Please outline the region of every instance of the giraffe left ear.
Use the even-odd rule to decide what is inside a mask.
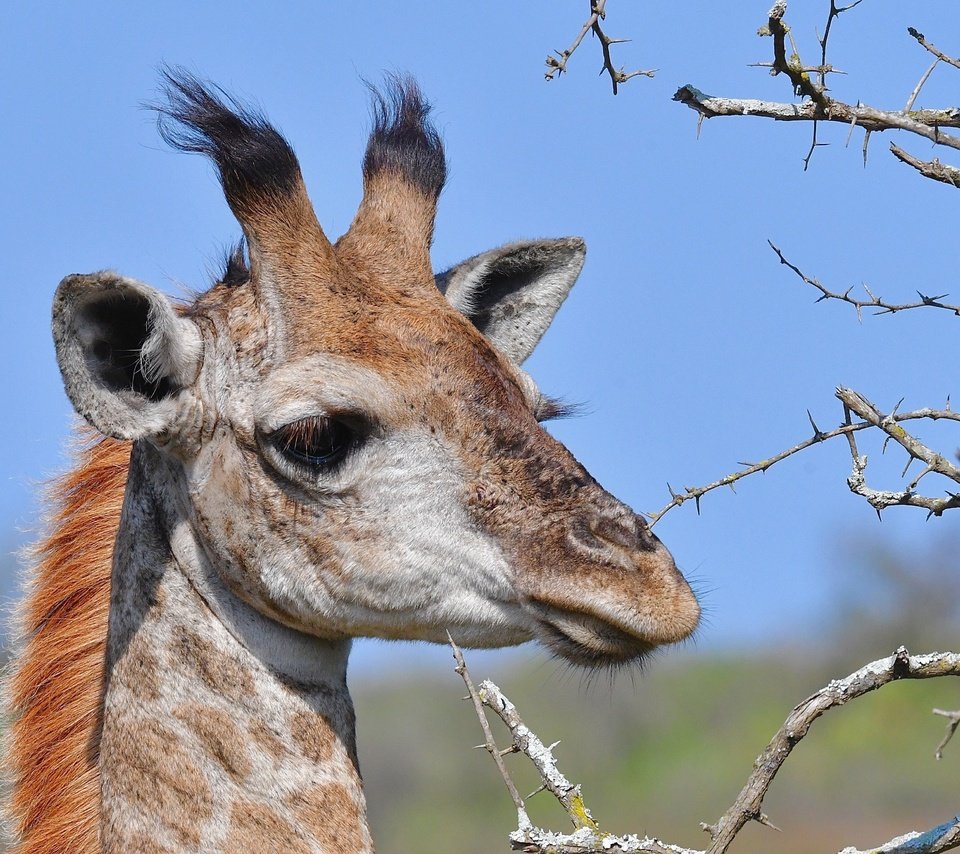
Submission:
[[[202,352],[202,334],[193,322],[178,315],[165,295],[144,284],[106,271],[94,274],[69,276],[60,283],[54,299],[52,328],[58,361],[67,394],[78,413],[104,434],[123,439],[135,439],[159,434],[171,427],[176,416],[179,393],[194,382],[200,367]]]
[[[560,239],[518,242],[479,254],[436,276],[436,285],[454,307],[461,311],[499,350],[520,365],[533,351],[578,277],[585,259],[586,247],[582,238],[569,237]]]

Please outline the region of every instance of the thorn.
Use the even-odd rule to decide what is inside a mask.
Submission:
[[[755,820],[759,823],[774,830],[778,832],[782,832],[781,828],[772,823],[767,815],[761,812]]]
[[[546,785],[542,783],[539,787],[525,797],[524,800],[528,800],[541,792],[546,790]]]
[[[547,747],[547,751],[550,752],[562,742],[559,740],[553,743]]]
[[[701,496],[697,495],[696,497],[695,495],[695,502],[696,510],[699,517],[700,514],[700,500]]]
[[[815,422],[809,409],[806,410],[808,419],[812,427],[814,432],[813,439],[816,441],[823,441],[824,437],[823,433],[820,429]]]
[[[903,396],[897,403],[894,407],[890,414],[891,417],[895,416],[896,413],[903,402],[905,398]]]
[[[477,745],[474,745],[471,749],[477,750],[482,749],[489,749],[488,745],[485,743]]]
[[[878,521],[882,522],[881,508],[877,507],[875,509],[878,517]]]

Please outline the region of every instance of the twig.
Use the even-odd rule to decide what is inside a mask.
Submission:
[[[934,61],[923,74],[911,93],[904,107],[904,111],[910,112],[921,90],[939,63],[940,59],[935,59]]]
[[[487,720],[483,712],[482,705],[467,668],[461,651],[448,632],[447,637],[453,651],[453,655],[457,665],[455,670],[463,679],[481,724],[485,739],[484,747],[493,758],[498,768],[517,810],[518,816],[518,827],[522,829],[533,826],[526,812],[524,803],[504,764],[502,755],[495,742]]]
[[[937,709],[933,709],[934,714],[948,718],[948,722],[945,735],[937,747],[935,753],[936,760],[942,759],[942,752],[952,738],[960,724],[960,710],[956,711],[948,711]]]
[[[603,59],[602,73],[607,72],[610,77],[614,95],[618,94],[618,86],[637,76],[654,77],[656,69],[625,72],[623,68],[614,68],[610,50],[611,45],[625,43],[628,39],[615,39],[606,35],[599,22],[605,18],[605,0],[590,0],[591,14],[569,48],[563,51],[556,51],[556,56],[548,55],[545,61],[547,66],[544,78],[549,81],[567,71],[567,61],[577,49],[588,32],[592,31],[601,44]]]
[[[917,40],[919,44],[940,60],[960,69],[960,60],[947,55],[942,52],[926,40],[924,35],[912,27],[908,27],[908,33]]]
[[[919,300],[911,303],[895,304],[875,296],[864,286],[869,298],[864,300],[851,297],[852,287],[842,293],[832,292],[820,283],[818,279],[809,277],[785,257],[783,253],[772,241],[768,240],[768,244],[778,257],[781,263],[789,268],[804,282],[819,291],[821,295],[817,301],[832,299],[848,303],[856,308],[858,316],[862,321],[862,308],[877,308],[876,314],[890,314],[906,310],[926,307],[946,310],[960,317],[960,305],[947,304],[941,301],[949,294],[930,296],[918,292]],[[960,170],[954,170],[960,177]]]
[[[798,705],[790,714],[783,725],[754,763],[754,770],[732,806],[714,825],[703,827],[710,833],[713,841],[706,854],[723,854],[743,826],[761,815],[762,801],[776,774],[797,743],[805,737],[812,723],[825,712],[895,680],[930,678],[945,676],[960,676],[960,654],[944,653],[911,656],[903,646],[891,656],[868,664],[841,680],[834,680]],[[917,851],[939,850],[922,848]]]
[[[835,0],[831,0],[831,6],[825,27],[823,36],[819,39],[821,48],[821,68],[829,68],[826,61],[827,45],[833,21],[841,14],[852,9],[858,5],[863,0],[856,0],[848,5],[843,7],[837,7]],[[820,72],[820,85],[824,90],[826,87],[825,74]]]
[[[960,188],[960,169],[940,162],[938,158],[931,161],[922,161],[910,155],[891,142],[890,150],[898,159],[916,169],[924,176],[950,185],[954,187]]]
[[[672,499],[661,510],[644,514],[650,519],[650,527],[654,525],[671,509],[693,498],[699,513],[700,497],[723,486],[729,486],[750,475],[764,472],[773,465],[813,445],[831,438],[868,427],[868,424],[851,424],[842,426],[830,431],[820,431],[814,424],[814,435],[779,453],[755,463],[743,463],[744,467],[713,482],[703,486],[693,487],[684,487],[684,493],[677,493],[668,483],[667,487]]]

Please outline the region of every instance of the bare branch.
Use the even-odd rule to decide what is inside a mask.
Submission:
[[[820,283],[818,279],[809,277],[786,258],[783,253],[772,241],[768,240],[768,244],[778,257],[781,263],[789,268],[804,282],[819,291],[821,295],[817,301],[832,299],[848,303],[855,307],[859,318],[862,319],[862,308],[877,308],[876,314],[890,314],[906,310],[926,307],[945,310],[960,316],[960,305],[953,305],[941,302],[948,294],[930,296],[918,293],[920,299],[912,303],[894,304],[875,296],[864,286],[869,298],[864,300],[850,296],[852,288],[842,293],[832,292]],[[956,172],[960,177],[960,170],[952,170]]]
[[[937,709],[933,709],[934,714],[948,718],[948,722],[945,735],[937,747],[935,753],[935,758],[938,760],[942,759],[942,754],[943,750],[951,740],[960,723],[960,710],[956,711],[948,711]]]
[[[690,84],[680,87],[673,98],[698,112],[698,134],[704,118],[751,115],[781,121],[808,121],[813,123],[812,141],[803,162],[806,170],[815,151],[821,144],[818,140],[818,124],[822,121],[847,123],[851,128],[859,126],[865,129],[864,163],[870,133],[887,130],[905,130],[923,137],[935,144],[960,149],[960,137],[942,132],[945,127],[960,127],[960,109],[912,110],[913,103],[938,62],[942,61],[960,67],[960,62],[934,48],[912,27],[909,31],[923,46],[937,57],[912,91],[904,111],[887,111],[859,103],[850,105],[827,95],[826,75],[834,70],[827,60],[827,45],[834,20],[842,13],[856,7],[860,0],[841,8],[832,0],[823,36],[819,38],[821,56],[819,66],[810,66],[803,63],[785,20],[786,0],[778,0],[769,12],[767,24],[760,28],[759,35],[773,37],[773,62],[756,64],[769,68],[772,75],[784,74],[790,79],[794,95],[803,99],[799,105],[750,99],[734,99],[707,95]],[[926,163],[922,169],[917,162],[913,164],[923,175],[952,184],[953,179],[948,167]],[[787,51],[786,40],[789,36],[792,50]]]
[[[651,837],[617,836],[602,832],[584,804],[579,785],[572,784],[559,770],[552,752],[554,745],[547,747],[523,721],[513,703],[490,681],[482,682],[478,691],[470,679],[465,679],[487,739],[492,744],[482,706],[492,709],[510,730],[514,751],[526,755],[536,767],[544,789],[553,792],[577,829],[571,834],[556,833],[531,826],[523,808],[518,809],[521,824],[509,837],[513,849],[536,854],[601,854],[605,852],[645,852],[649,854],[724,854],[742,828],[751,820],[773,827],[761,809],[762,801],[780,768],[795,746],[806,736],[813,722],[825,712],[897,680],[960,676],[960,654],[946,652],[912,656],[901,646],[892,656],[872,662],[840,680],[834,680],[795,707],[754,764],[753,771],[734,803],[714,825],[700,825],[711,834],[712,844],[703,852],[672,845]],[[903,839],[911,842],[910,854],[935,854],[960,845],[960,817],[923,834],[913,833],[872,851],[906,854],[907,848],[892,847]],[[461,677],[467,670],[459,650],[453,645]],[[862,854],[854,849],[846,849],[841,854]],[[502,752],[490,750],[496,761]]]
[[[603,30],[600,23],[606,16],[605,8],[606,0],[590,0],[591,14],[569,48],[561,52],[557,51],[556,56],[548,55],[545,61],[548,69],[545,73],[545,79],[549,81],[567,71],[567,62],[580,45],[587,33],[591,31],[600,42],[603,56],[603,63],[600,74],[607,72],[610,77],[614,95],[618,94],[618,86],[637,76],[654,77],[656,72],[654,69],[625,72],[622,66],[619,70],[614,66],[610,50],[611,45],[625,42],[629,40],[610,38]]]
[[[911,656],[903,646],[891,656],[868,664],[841,680],[834,680],[798,705],[755,762],[753,772],[732,806],[710,830],[713,841],[706,854],[723,854],[743,826],[760,815],[763,798],[778,771],[797,743],[805,737],[812,723],[825,712],[896,680],[930,678],[942,676],[960,676],[960,654],[945,653]],[[918,848],[918,852],[935,849]]]
[[[861,424],[842,425],[838,429],[822,432],[815,428],[813,436],[800,442],[786,450],[755,463],[741,463],[745,467],[704,486],[692,487],[684,487],[684,493],[677,493],[668,485],[671,501],[659,511],[644,514],[651,520],[650,525],[654,525],[670,510],[691,499],[695,500],[699,513],[699,501],[702,496],[723,486],[729,486],[750,475],[764,472],[773,465],[813,445],[834,437],[871,426],[865,423]]]
[[[827,63],[827,45],[833,22],[841,14],[857,6],[863,0],[855,0],[850,4],[844,7],[837,7],[835,0],[831,0],[827,21],[825,25],[823,36],[819,39],[821,48],[821,68],[831,70]],[[825,73],[821,70],[819,82],[821,89],[826,89]]]
[[[700,852],[666,844],[654,838],[633,835],[618,837],[601,831],[584,803],[579,785],[571,783],[559,770],[552,752],[557,743],[547,746],[523,722],[513,703],[489,680],[482,681],[478,691],[470,677],[461,652],[455,643],[450,639],[457,665],[455,671],[463,678],[487,740],[484,746],[494,759],[507,786],[518,812],[518,828],[509,835],[513,850],[562,854],[589,854],[593,852],[630,852],[634,854],[704,854]],[[534,793],[544,790],[552,792],[565,811],[576,829],[570,835],[543,830],[532,825],[527,814],[524,803],[504,766],[503,754],[520,751],[532,761],[543,783]],[[493,710],[509,729],[512,739],[512,749],[498,751],[483,710],[484,706]]]
[[[710,96],[688,84],[680,87],[674,95],[673,100],[683,103],[707,119],[722,116],[753,116],[781,121],[824,121],[856,125],[873,132],[898,129],[914,133],[939,144],[960,150],[960,138],[943,133],[939,129],[943,127],[960,128],[960,107],[940,110],[894,111],[884,111],[865,105],[850,105],[829,98],[829,108],[824,110],[814,101],[791,104],[750,99],[735,99]]]
[[[517,810],[519,828],[533,827],[526,812],[524,803],[503,762],[503,754],[498,749],[486,718],[483,712],[481,701],[468,671],[461,651],[448,632],[448,639],[453,651],[453,655],[457,665],[455,670],[463,679],[481,724],[485,739],[484,747],[494,759]]]
[[[878,847],[871,847],[864,851],[849,847],[842,850],[839,854],[939,854],[960,846],[960,816],[955,818],[926,832],[913,832],[902,835]]]
[[[923,74],[917,84],[912,91],[904,107],[905,112],[911,110],[921,90],[939,63],[939,59],[934,61]]]
[[[917,159],[891,142],[890,150],[898,159],[916,169],[926,177],[960,188],[960,169],[940,162],[938,158],[931,161],[924,161]]]
[[[919,44],[940,60],[960,69],[960,60],[947,55],[939,50],[925,39],[924,35],[912,27],[908,27],[908,33],[917,40]]]
[[[929,498],[915,494],[913,490],[920,478],[916,478],[905,490],[897,492],[882,492],[871,489],[865,485],[863,474],[866,464],[866,457],[859,457],[852,434],[878,425],[873,419],[854,422],[848,420],[835,429],[822,432],[811,419],[813,435],[786,450],[755,463],[740,463],[745,467],[704,486],[686,487],[682,493],[675,492],[668,484],[671,500],[660,511],[645,513],[652,527],[671,509],[693,498],[699,511],[700,497],[723,486],[729,486],[750,475],[764,472],[775,464],[814,445],[838,436],[847,436],[855,463],[854,473],[847,480],[851,490],[867,499],[870,504],[879,510],[889,506],[902,505],[922,507],[938,517],[945,510],[960,506],[960,497],[949,493],[946,498]],[[907,412],[897,412],[886,416],[897,425],[901,422],[920,419],[960,421],[960,414],[949,409],[937,410],[927,407]],[[939,470],[943,463],[938,463],[938,468],[927,467],[959,482],[953,475]],[[925,453],[945,462],[941,456],[921,445]],[[919,443],[899,427],[892,427],[913,442]],[[837,390],[838,397],[841,391],[863,397],[850,390]],[[957,471],[948,462],[948,468]],[[918,460],[922,457],[910,455]]]

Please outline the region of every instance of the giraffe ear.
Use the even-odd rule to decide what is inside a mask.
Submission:
[[[585,242],[580,238],[570,237],[561,239],[518,242],[485,252],[464,261],[436,277],[437,286],[451,304],[465,315],[503,353],[519,365],[529,356],[543,335],[580,273],[586,254]]]
[[[158,434],[171,427],[176,414],[178,393],[195,380],[201,363],[202,338],[194,322],[178,316],[166,296],[145,284],[106,271],[88,275],[70,275],[61,282],[54,297],[52,327],[57,356],[65,388],[77,412],[100,431],[115,438],[134,439]]]

